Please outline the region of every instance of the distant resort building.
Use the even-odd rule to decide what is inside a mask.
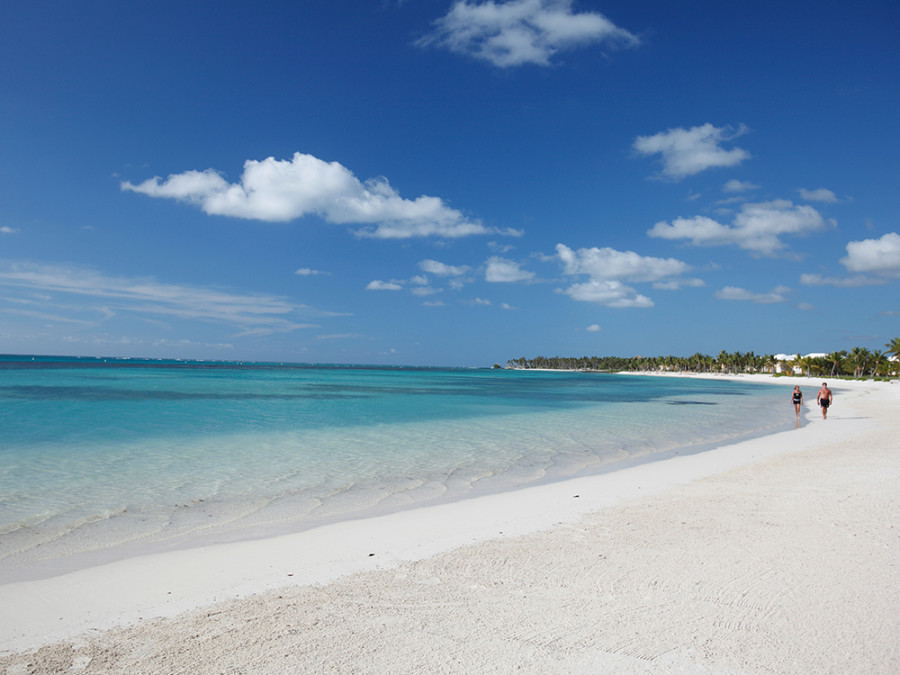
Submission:
[[[812,353],[804,355],[796,354],[774,354],[775,364],[775,373],[782,374],[789,371],[796,375],[803,375],[803,368],[795,362],[800,358],[806,358],[815,359],[824,358],[828,355],[825,353]],[[792,367],[790,364],[793,362]]]

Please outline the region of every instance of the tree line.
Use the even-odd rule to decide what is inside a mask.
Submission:
[[[717,357],[697,352],[691,356],[618,357],[614,356],[552,357],[539,356],[532,358],[521,357],[507,361],[507,369],[524,369],[577,370],[608,372],[678,372],[735,374],[756,373],[799,372],[808,376],[868,378],[900,376],[900,338],[895,338],[885,344],[886,349],[882,351],[858,347],[847,350],[834,351],[824,356],[804,355],[796,354],[785,360],[778,359],[772,354],[758,355],[753,352],[720,352]]]

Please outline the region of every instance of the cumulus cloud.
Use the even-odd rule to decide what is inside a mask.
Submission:
[[[786,294],[789,293],[791,289],[780,285],[768,293],[755,293],[742,288],[731,286],[727,286],[714,294],[716,298],[724,300],[748,301],[760,304],[769,304],[787,302]]]
[[[626,30],[618,27],[601,14],[594,12],[574,13],[571,0],[512,0],[508,2],[471,2],[460,0],[453,5],[447,15],[436,21],[434,29],[416,42],[421,47],[433,46],[447,49],[455,53],[485,61],[502,68],[531,64],[547,66],[559,52],[594,43],[598,43],[610,47],[631,47],[640,44],[639,38]]]
[[[826,203],[836,203],[839,201],[835,194],[830,190],[823,188],[812,190],[801,188],[797,191],[805,201],[814,201]]]
[[[610,248],[601,248],[579,249],[577,252],[562,244],[557,244],[556,250],[559,260],[563,263],[565,272],[571,275],[586,274],[594,278],[611,279],[622,279],[634,281],[655,281],[679,275],[691,268],[685,263],[673,258],[665,258],[645,257],[631,251],[620,251]]]
[[[807,205],[796,205],[786,200],[776,200],[771,202],[744,204],[731,225],[724,225],[706,216],[696,216],[692,218],[677,218],[670,224],[661,221],[648,231],[648,236],[672,240],[687,239],[694,245],[703,246],[733,245],[759,256],[773,256],[786,247],[780,237],[784,235],[801,236],[827,228],[834,223],[825,220],[819,212]]]
[[[857,275],[846,277],[825,276],[818,274],[803,274],[800,280],[802,284],[810,286],[830,286],[851,288],[883,284],[890,280],[900,278],[900,236],[896,233],[888,233],[879,238],[848,242],[846,246],[847,256],[840,260],[841,264]]]
[[[362,182],[347,168],[336,162],[326,162],[313,156],[297,152],[290,160],[277,160],[272,157],[259,161],[247,159],[239,183],[229,183],[216,170],[192,171],[169,175],[165,180],[155,177],[136,185],[126,181],[121,183],[121,189],[159,198],[169,198],[197,206],[209,214],[265,221],[284,222],[315,214],[332,223],[367,226],[356,231],[358,236],[401,239],[430,236],[452,238],[491,233],[515,236],[521,234],[513,230],[501,231],[489,228],[451,208],[438,197],[421,196],[413,200],[402,198],[385,178],[375,178]]]
[[[509,283],[530,281],[535,277],[535,273],[521,269],[521,263],[495,256],[488,259],[486,263],[485,280],[491,282]]]
[[[556,244],[557,259],[562,263],[565,274],[572,276],[588,275],[590,281],[574,284],[562,292],[576,300],[592,302],[615,308],[632,307],[650,307],[654,305],[650,299],[622,282],[652,282],[663,283],[667,280],[673,280],[691,268],[685,263],[672,258],[645,257],[630,251],[620,251],[610,248],[594,248],[574,250],[562,244]]]
[[[663,163],[662,175],[678,180],[711,168],[735,166],[751,156],[748,152],[740,148],[724,149],[721,144],[743,135],[748,129],[742,124],[736,130],[729,127],[716,127],[708,123],[691,129],[679,128],[672,129],[649,136],[638,136],[633,144],[633,149],[643,156],[660,155]]]
[[[109,276],[97,271],[83,267],[0,261],[0,286],[9,289],[25,289],[43,294],[42,305],[64,307],[70,312],[92,313],[101,317],[101,323],[123,313],[140,317],[174,317],[236,326],[242,335],[260,335],[289,331],[313,325],[297,323],[294,318],[297,312],[310,310],[281,297],[262,294],[235,293],[224,290],[164,283],[152,278],[132,278]],[[70,301],[57,303],[53,299],[59,294],[84,298],[84,307]]]
[[[871,239],[849,242],[846,246],[847,256],[839,261],[849,270],[855,272],[874,274],[892,278],[900,278],[900,234],[891,232],[877,239]]]
[[[575,284],[562,291],[574,300],[591,302],[613,308],[644,308],[653,307],[652,299],[638,293],[634,288],[625,285],[618,281],[600,280],[592,280],[584,283]]]

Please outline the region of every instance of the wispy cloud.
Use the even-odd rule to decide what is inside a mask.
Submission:
[[[435,46],[503,68],[532,64],[548,66],[559,52],[591,44],[601,44],[608,47],[631,47],[640,44],[639,37],[617,26],[601,14],[594,12],[574,13],[571,0],[512,0],[508,2],[469,2],[462,0],[454,4],[447,15],[435,22],[435,29],[416,42],[421,47]]]
[[[747,301],[759,304],[770,304],[788,302],[787,294],[792,291],[789,287],[779,286],[767,293],[756,293],[742,288],[731,286],[727,286],[715,293],[715,297],[722,300],[741,301]]]
[[[760,186],[747,181],[742,181],[733,179],[726,182],[722,187],[722,191],[726,193],[741,193],[753,190],[759,189]]]
[[[744,204],[731,225],[724,225],[707,216],[696,216],[692,218],[677,218],[670,224],[661,221],[648,231],[648,236],[672,240],[685,239],[698,246],[733,245],[760,256],[773,256],[785,249],[786,245],[779,237],[786,235],[802,236],[834,225],[833,221],[828,221],[812,207],[807,205],[796,205],[786,200],[776,200],[771,202]]]
[[[163,283],[151,278],[130,278],[110,276],[88,268],[26,262],[0,261],[0,286],[11,292],[43,293],[48,299],[41,302],[49,306],[68,307],[69,315],[62,312],[56,320],[81,320],[71,316],[72,312],[90,312],[98,323],[124,312],[138,316],[164,316],[229,325],[238,329],[241,334],[266,334],[291,331],[313,325],[297,323],[293,317],[309,308],[295,304],[284,298],[269,295],[233,293],[225,290]],[[87,304],[80,307],[66,303],[56,303],[53,299],[60,295],[82,297]],[[102,305],[90,304],[90,300],[101,301]],[[0,311],[11,311],[0,306]]]
[[[748,131],[747,126],[741,125],[736,129],[729,127],[716,127],[709,123],[689,129],[675,128],[649,136],[638,136],[633,144],[633,149],[642,156],[660,155],[663,163],[662,175],[676,181],[712,168],[733,167],[751,156],[748,152],[740,148],[724,149],[721,144],[739,137]]]
[[[381,290],[398,291],[403,289],[403,282],[395,281],[390,281],[386,282],[381,280],[373,280],[366,286],[366,290]]]
[[[420,260],[419,266],[422,271],[442,277],[451,277],[462,276],[468,273],[471,269],[468,265],[454,266],[430,259]]]
[[[519,236],[521,232],[486,227],[476,220],[469,219],[437,197],[421,196],[413,200],[402,198],[384,177],[375,178],[362,182],[347,168],[336,162],[327,162],[310,155],[296,152],[290,160],[277,160],[272,157],[261,160],[246,160],[239,183],[229,183],[216,169],[192,170],[168,176],[165,180],[155,176],[136,185],[126,181],[121,183],[121,189],[159,198],[168,198],[198,206],[207,214],[266,221],[285,222],[314,214],[331,223],[367,226],[355,231],[358,236],[385,239],[404,239],[418,237],[455,238],[483,234]]]
[[[19,231],[18,229],[7,226],[2,226],[0,229],[0,235],[8,235],[18,233]]]
[[[522,269],[521,263],[511,260],[495,256],[493,256],[486,261],[485,274],[485,280],[494,283],[515,283],[531,281],[535,278],[535,273]]]
[[[860,275],[851,277],[828,277],[817,274],[803,274],[800,278],[801,284],[809,286],[831,286],[848,288],[852,288],[883,284],[885,280]]]
[[[299,276],[310,276],[327,275],[332,274],[329,272],[313,269],[306,267],[304,268],[300,268],[295,271],[295,274]]]
[[[830,190],[823,188],[812,190],[801,188],[798,191],[804,201],[813,201],[825,203],[836,203],[839,201],[835,194]]]

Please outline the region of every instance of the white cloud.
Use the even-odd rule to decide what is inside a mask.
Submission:
[[[366,286],[366,290],[388,290],[395,291],[402,290],[402,284],[396,281],[385,282],[380,280],[373,280]]]
[[[747,181],[742,181],[733,179],[726,182],[723,186],[722,191],[728,193],[741,193],[753,190],[759,189],[760,186],[751,183]]]
[[[419,264],[420,269],[436,276],[446,277],[463,276],[472,269],[468,266],[453,266],[430,259],[424,259]]]
[[[682,274],[691,268],[685,263],[673,258],[665,258],[645,257],[631,251],[620,251],[610,248],[601,248],[579,249],[577,252],[562,244],[557,244],[556,248],[557,256],[564,266],[565,273],[571,275],[585,274],[598,279],[618,279],[634,281],[657,281]]]
[[[574,300],[591,302],[614,308],[645,308],[653,306],[653,302],[647,297],[640,294],[633,288],[627,286],[618,281],[608,281],[592,280],[585,283],[575,284],[562,291]]]
[[[666,239],[686,239],[699,246],[735,245],[756,255],[773,256],[786,247],[779,237],[788,234],[800,236],[824,229],[834,223],[825,219],[815,209],[807,205],[794,205],[788,200],[776,200],[771,202],[744,204],[731,225],[723,225],[706,216],[696,216],[692,218],[676,218],[671,225],[661,221],[648,231],[648,236]]]
[[[814,201],[826,203],[836,203],[839,201],[835,194],[830,190],[823,188],[812,190],[801,188],[797,191],[805,201]]]
[[[149,278],[129,278],[108,276],[94,270],[81,267],[5,261],[0,261],[0,286],[13,289],[25,289],[46,294],[51,299],[60,293],[102,301],[102,306],[90,305],[78,308],[70,302],[54,305],[59,307],[67,306],[69,312],[88,312],[101,315],[104,321],[124,312],[140,316],[153,315],[226,324],[239,327],[241,335],[286,332],[312,325],[296,323],[291,317],[299,311],[309,309],[280,297],[261,294],[234,293],[223,290],[192,286],[168,284]],[[53,305],[52,301],[43,301],[46,306]]]
[[[507,253],[513,250],[515,246],[511,244],[502,244],[498,242],[494,241],[487,242],[487,247],[491,250],[496,253]]]
[[[777,287],[768,293],[754,293],[743,288],[727,286],[714,294],[716,298],[724,300],[748,301],[760,304],[769,304],[787,302],[786,294],[790,292],[789,288],[781,286]]]
[[[290,160],[277,160],[272,157],[259,161],[247,160],[239,183],[229,183],[216,170],[192,171],[171,175],[165,180],[155,177],[136,185],[126,181],[120,184],[122,189],[160,198],[169,198],[196,205],[209,214],[267,221],[286,222],[314,213],[330,223],[371,226],[355,231],[358,236],[381,238],[443,237],[452,238],[491,233],[517,236],[522,233],[511,230],[502,231],[485,227],[479,222],[468,219],[436,197],[421,196],[413,200],[401,198],[385,178],[371,179],[363,183],[338,162],[326,162],[313,156],[296,152]]]
[[[486,265],[485,280],[489,282],[499,282],[506,283],[531,281],[534,277],[535,273],[521,269],[521,263],[494,256],[490,258],[486,261]]]
[[[0,234],[6,235],[10,234],[14,234],[18,232],[19,232],[19,230],[8,226],[4,226],[0,227]]]
[[[893,278],[900,278],[900,234],[890,232],[877,239],[871,239],[849,242],[846,246],[847,256],[840,261],[849,271],[867,273]]]
[[[595,248],[574,250],[562,244],[557,244],[556,251],[565,273],[572,276],[585,275],[591,277],[588,282],[575,284],[563,291],[575,300],[588,301],[615,308],[630,307],[652,307],[654,302],[623,282],[674,282],[678,276],[691,269],[686,263],[672,258],[645,257],[630,251],[621,252],[611,248]]]
[[[525,64],[549,65],[553,57],[561,51],[593,43],[600,43],[612,47],[627,47],[639,45],[640,41],[635,35],[615,25],[601,14],[594,12],[573,13],[572,0],[514,0],[498,3],[491,1],[476,3],[460,0],[453,5],[448,14],[435,22],[435,29],[416,42],[420,47],[435,46],[445,48],[453,52],[488,62],[500,68],[519,66]]]
[[[688,278],[686,279],[673,279],[655,282],[651,285],[654,289],[663,290],[679,290],[683,288],[694,288],[706,286],[703,280],[696,278]]]
[[[716,127],[709,123],[689,129],[676,128],[650,136],[638,136],[633,144],[633,148],[642,155],[647,156],[660,154],[663,162],[663,175],[676,180],[699,173],[709,168],[734,166],[750,157],[749,153],[741,148],[725,149],[720,146],[722,142],[729,141],[746,133],[747,129],[743,124],[736,130],[726,127]]]
[[[597,324],[594,324],[587,326],[585,330],[588,332],[601,332],[602,330],[601,326]]]
[[[295,271],[295,275],[304,276],[329,275],[332,273],[314,269],[308,268],[300,268]]]
[[[421,297],[432,295],[438,293],[443,292],[443,289],[436,289],[430,286],[426,285],[422,285],[412,289],[411,292],[414,295]]]
[[[802,274],[800,280],[803,285],[814,286],[825,286],[846,287],[848,288],[882,284],[885,280],[862,276],[863,275],[844,278],[830,277],[826,277],[816,274]]]

